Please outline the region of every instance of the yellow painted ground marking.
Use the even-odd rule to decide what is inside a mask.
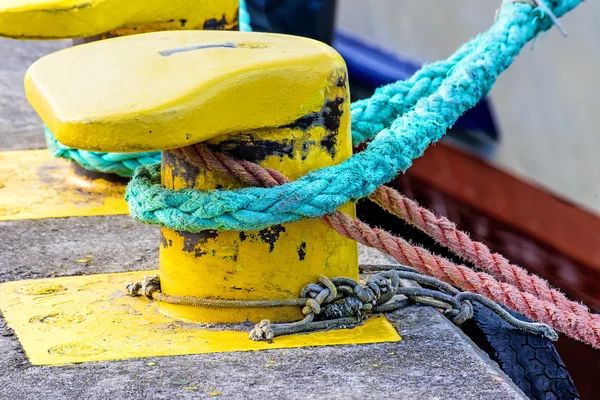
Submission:
[[[275,338],[273,343],[253,342],[245,331],[207,329],[195,324],[177,321],[158,312],[157,303],[143,298],[132,298],[125,295],[124,287],[128,282],[140,280],[156,271],[139,271],[135,272],[9,282],[0,284],[0,308],[8,325],[15,331],[32,365],[49,365],[145,357],[272,349],[315,346],[394,342],[402,340],[395,329],[385,317],[372,317],[362,325],[354,328]]]
[[[128,214],[128,207],[123,198],[126,185],[108,182],[102,179],[91,181],[76,175],[71,169],[68,161],[56,159],[45,149],[41,150],[11,151],[0,152],[0,220],[12,220],[54,218],[74,216],[86,216],[124,214]]]

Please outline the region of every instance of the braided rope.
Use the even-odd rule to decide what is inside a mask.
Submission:
[[[85,169],[98,172],[115,174],[124,177],[129,177],[133,176],[134,172],[138,167],[153,164],[161,161],[161,152],[121,153],[110,153],[86,151],[70,148],[59,143],[47,127],[45,127],[45,136],[48,149],[54,157],[67,159],[73,161]]]
[[[459,246],[451,240],[441,240],[442,244],[448,243],[447,247],[466,259],[475,260],[474,264],[483,266],[484,271],[488,271],[493,274],[498,274],[497,278],[485,272],[477,272],[463,265],[457,265],[444,258],[432,254],[426,249],[412,245],[405,240],[380,229],[373,228],[336,210],[333,214],[322,217],[321,221],[343,236],[355,240],[364,245],[375,248],[392,256],[400,263],[411,266],[420,272],[425,273],[464,290],[477,293],[521,313],[534,320],[546,323],[555,329],[596,348],[600,348],[600,316],[591,313],[585,306],[569,300],[557,290],[550,287],[546,281],[534,275],[530,275],[520,267],[512,265],[501,256],[496,254],[494,260],[505,260],[498,267],[506,270],[500,273],[470,254],[469,246],[476,248],[480,254],[492,254],[485,245],[475,242]],[[265,187],[274,187],[290,180],[279,172],[250,162],[237,160],[223,154],[211,152],[205,145],[199,144],[174,151],[175,155],[198,167],[226,175],[230,180],[236,180],[248,185],[259,185]],[[375,201],[384,203],[386,209],[392,210],[402,218],[429,233],[436,239],[440,238],[440,233],[436,231],[436,225],[443,225],[449,233],[447,236],[457,235],[466,243],[466,234],[457,230],[451,222],[419,207],[414,203],[406,208],[411,211],[400,212],[404,206],[390,204],[398,201],[407,203],[400,194],[389,188],[377,190],[385,192],[382,196],[378,191],[374,196]],[[420,223],[420,219],[431,222]],[[529,281],[529,286],[523,283]]]
[[[600,316],[588,312],[586,318],[576,315],[568,309],[560,308],[529,293],[521,291],[516,287],[507,283],[499,282],[487,273],[474,271],[465,266],[454,264],[446,259],[432,254],[425,249],[417,246],[413,246],[403,239],[376,228],[372,228],[360,221],[352,220],[348,215],[337,213],[327,218],[332,228],[345,237],[353,239],[364,245],[375,248],[392,256],[399,262],[409,265],[422,272],[467,291],[475,292],[521,313],[534,320],[545,323],[570,337],[581,341],[595,348],[600,349]]]
[[[445,60],[425,65],[410,78],[406,80],[402,80],[377,88],[375,92],[370,98],[356,101],[351,104],[352,132],[352,140],[354,145],[358,145],[375,137],[379,132],[390,127],[395,120],[413,107],[419,100],[432,94],[439,88],[454,66],[473,51],[481,39],[479,36],[460,47],[455,53]]]
[[[412,159],[420,156],[429,144],[438,140],[463,112],[472,107],[489,91],[499,74],[507,68],[524,45],[539,32],[550,27],[549,18],[540,18],[539,13],[528,4],[510,3],[503,7],[494,26],[480,39],[475,49],[455,66],[433,95],[419,100],[413,109],[397,119],[390,128],[380,132],[365,150],[338,165],[311,172],[298,180],[273,188],[247,188],[229,191],[202,192],[189,189],[171,191],[160,186],[155,167],[141,167],[129,186],[126,195],[132,216],[143,222],[162,225],[171,229],[197,232],[205,229],[244,230],[262,229],[275,224],[294,222],[306,218],[317,218],[330,213],[343,204],[369,195],[379,186],[393,179],[398,172],[405,171],[412,163]],[[559,16],[578,4],[581,0],[564,0],[552,10]]]
[[[129,296],[145,296],[150,299],[171,304],[211,308],[264,308],[300,306],[305,318],[297,322],[272,324],[267,320],[263,320],[253,328],[249,336],[254,340],[270,340],[277,336],[294,333],[327,329],[348,325],[354,325],[372,313],[393,312],[412,303],[429,305],[443,309],[446,316],[456,324],[462,324],[473,316],[472,302],[476,302],[495,313],[515,328],[541,335],[553,341],[558,340],[558,334],[545,324],[520,321],[495,303],[480,295],[460,291],[434,278],[420,274],[410,267],[398,265],[375,274],[364,286],[350,278],[340,277],[330,279],[321,275],[318,283],[309,283],[302,288],[298,298],[259,300],[214,299],[189,296],[173,296],[161,292],[159,275],[146,276],[143,281],[128,283],[127,288]],[[402,283],[403,279],[426,285],[435,289],[414,287],[409,283]],[[395,299],[396,295],[405,295],[409,301]],[[314,321],[317,317],[322,321]]]

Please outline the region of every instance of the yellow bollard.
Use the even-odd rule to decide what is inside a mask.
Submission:
[[[161,30],[238,30],[238,0],[173,1],[169,0],[85,0],[5,0],[0,3],[0,36],[24,39],[56,39],[75,38],[74,43],[79,44],[108,38]],[[26,150],[20,151],[0,152],[0,180],[3,186],[3,194],[0,198],[0,220],[10,220],[120,214],[128,213],[123,197],[127,179],[116,175],[88,171],[80,167],[76,163],[54,158],[45,150]]]
[[[161,228],[160,273],[162,291],[169,295],[241,300],[295,298],[305,284],[320,275],[358,278],[356,242],[343,238],[316,219],[283,225],[275,225],[259,231],[244,232],[211,230],[195,233],[173,231],[165,228]],[[216,149],[279,171],[294,180],[315,169],[339,163],[352,154],[349,118],[349,100],[344,70],[337,66],[337,56],[326,54],[319,62],[333,67],[325,85],[323,81],[307,79],[300,84],[312,87],[315,92],[324,91],[326,97],[317,99],[315,105],[306,105],[310,109],[320,106],[321,110],[314,114],[315,123],[307,127],[293,122],[282,128],[260,128],[253,132],[220,136],[207,142]],[[162,311],[176,318],[204,322],[239,322],[247,320],[256,322],[263,318],[278,321],[290,321],[302,319],[299,307],[260,309],[215,309],[159,303]],[[169,189],[192,187],[202,190],[240,187],[221,176],[196,168],[169,152],[163,152],[162,184]],[[354,216],[354,204],[346,204],[341,210]]]
[[[32,105],[61,141],[69,145],[103,151],[144,150],[164,150],[205,142],[228,153],[280,171],[293,179],[319,168],[339,163],[352,154],[348,90],[344,62],[334,50],[318,42],[296,37],[264,34],[171,32],[144,35],[102,43],[98,42],[46,57],[33,65],[26,77],[26,89]],[[272,299],[296,297],[305,284],[320,275],[358,277],[356,242],[341,237],[317,220],[275,226],[256,232],[207,231],[196,233],[178,232],[162,229],[160,271],[163,292],[169,295],[232,299]],[[201,322],[236,322],[266,318],[284,321],[295,320],[302,316],[297,307],[265,310],[243,309],[212,309],[188,306],[161,304],[161,310],[174,317]],[[204,190],[236,186],[221,177],[194,167],[166,152],[163,156],[162,182],[165,187],[172,189],[191,187]],[[56,72],[59,65],[69,64],[69,58],[86,59],[90,65]],[[75,73],[79,74],[77,81],[90,84],[65,90]],[[354,215],[354,204],[347,204],[343,210]],[[78,93],[89,93],[82,102]],[[90,80],[88,74],[96,76],[96,80]]]
[[[28,71],[24,85],[31,104],[63,144],[97,151],[139,151],[175,149],[202,142],[224,152],[279,170],[294,179],[314,169],[341,162],[351,154],[348,93],[345,65],[340,56],[327,45],[308,39],[282,35],[229,32],[178,31],[129,36],[77,46],[39,59]],[[372,317],[356,328],[279,337],[272,343],[250,341],[245,331],[207,328],[197,322],[238,322],[268,318],[279,322],[302,318],[300,309],[212,309],[170,305],[125,294],[125,284],[156,272],[140,271],[128,273],[0,283],[0,309],[34,364],[57,364],[151,356],[397,341],[401,338],[385,317]],[[298,298],[301,287],[317,280],[318,275],[358,277],[356,243],[343,238],[316,220],[306,220],[253,232],[211,231],[188,233],[162,229],[160,269],[162,292],[172,295],[188,295],[218,299],[269,299]],[[162,177],[164,187],[175,189],[192,186],[200,190],[237,187],[235,183],[194,167],[164,151]],[[343,211],[353,215],[353,204],[342,206]]]

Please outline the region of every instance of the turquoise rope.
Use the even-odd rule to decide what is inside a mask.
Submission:
[[[67,159],[73,161],[82,167],[87,170],[98,172],[115,174],[124,177],[132,177],[137,167],[154,163],[161,161],[161,152],[115,153],[93,152],[71,148],[60,144],[48,128],[44,126],[47,145],[54,157]],[[238,16],[240,31],[248,32],[252,32],[250,15],[247,10],[246,1],[240,0]]]
[[[390,127],[379,132],[367,148],[339,165],[314,171],[291,183],[269,189],[247,188],[230,191],[218,190],[206,192],[191,189],[169,190],[160,186],[160,166],[156,165],[140,167],[128,187],[126,196],[133,219],[152,224],[159,224],[170,229],[196,232],[207,229],[238,230],[257,230],[276,224],[293,222],[306,218],[317,218],[332,212],[343,204],[369,195],[380,185],[390,181],[399,173],[409,168],[413,159],[421,156],[428,145],[439,140],[464,112],[475,105],[489,91],[501,72],[508,68],[523,47],[539,33],[552,27],[550,20],[527,3],[508,3],[503,5],[497,21],[487,33],[476,38],[473,46],[460,60],[450,67],[448,75],[433,94],[418,100],[412,109],[394,121]],[[551,10],[559,17],[579,4],[581,0],[548,1]]]
[[[243,32],[252,32],[251,22],[251,18],[249,13],[247,9],[246,0],[239,0],[239,9],[238,13],[239,25],[239,30]]]
[[[98,172],[115,174],[124,177],[131,177],[138,167],[157,163],[161,161],[161,152],[123,153],[111,153],[84,151],[75,149],[65,146],[58,142],[54,136],[46,126],[45,128],[45,135],[47,146],[54,157],[72,160],[85,169]]]

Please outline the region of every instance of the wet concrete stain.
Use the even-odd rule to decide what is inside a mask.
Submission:
[[[87,170],[82,167],[75,162],[71,161],[71,165],[74,172],[78,175],[91,180],[102,179],[112,183],[116,183],[127,184],[131,178],[123,177],[119,176],[115,174],[98,172],[94,171]]]
[[[206,230],[197,233],[185,232],[177,232],[184,240],[183,246],[182,250],[191,253],[193,252],[195,257],[200,257],[208,253],[201,249],[196,248],[200,244],[206,244],[208,240],[217,238],[219,234],[217,230]]]
[[[281,225],[277,224],[259,231],[258,234],[262,241],[269,244],[270,250],[271,253],[274,249],[275,244],[279,238],[280,234],[286,231],[285,227]]]
[[[306,254],[306,242],[303,241],[298,247],[297,252],[298,252],[299,260],[301,261],[305,260]]]

